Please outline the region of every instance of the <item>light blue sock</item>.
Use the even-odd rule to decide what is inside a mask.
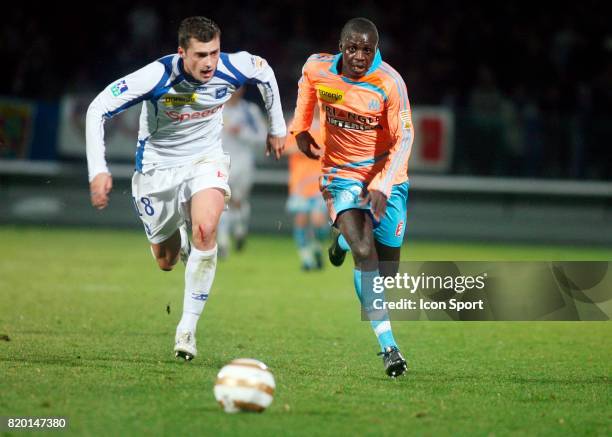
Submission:
[[[385,351],[387,347],[393,347],[398,348],[397,344],[394,339],[387,310],[375,310],[373,306],[374,299],[384,298],[384,294],[376,294],[373,290],[373,281],[375,277],[379,276],[379,271],[363,272],[356,268],[354,270],[354,284],[356,293],[366,313],[370,319],[371,326],[376,335],[382,351]]]
[[[301,249],[307,246],[307,237],[306,228],[304,227],[300,227],[294,226],[293,233],[293,237],[299,249]]]
[[[294,226],[293,232],[293,236],[297,246],[298,246],[298,253],[303,267],[308,268],[313,268],[314,262],[312,250],[309,244],[310,239],[308,234],[309,229],[306,227],[300,227]]]
[[[314,235],[317,241],[321,242],[325,241],[328,237],[329,233],[329,228],[326,226],[317,226],[319,227],[314,227]]]
[[[347,242],[343,235],[339,235],[341,236],[338,239],[338,244],[341,249],[345,251],[350,251],[350,247]]]

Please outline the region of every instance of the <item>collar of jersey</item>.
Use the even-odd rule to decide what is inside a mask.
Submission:
[[[181,58],[180,57],[177,64],[180,75],[187,81],[191,84],[195,86],[199,86],[204,84],[203,83],[194,78],[184,70],[183,59]]]
[[[374,59],[371,66],[364,76],[366,76],[372,73],[379,67],[382,62],[382,57],[379,49],[377,49],[375,55]],[[330,71],[335,74],[340,75],[340,73],[338,70],[338,64],[342,57],[342,53],[337,53],[334,57],[332,64],[330,68]]]

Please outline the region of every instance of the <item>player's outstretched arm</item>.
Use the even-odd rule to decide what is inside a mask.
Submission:
[[[267,63],[265,59],[247,52],[239,52],[230,56],[229,60],[245,77],[247,83],[256,84],[261,94],[268,117],[268,133],[266,141],[266,156],[272,155],[277,159],[279,159],[284,148],[285,139],[287,130],[283,114],[279,90],[277,82],[273,70]]]
[[[311,152],[310,144],[316,143],[308,131],[312,124],[315,108],[317,97],[316,99],[315,89],[309,78],[309,62],[313,57],[311,56],[302,69],[302,75],[298,83],[298,92],[294,117],[289,130],[296,138],[299,149],[310,158],[315,159],[319,159]],[[302,146],[300,146],[299,135],[302,139]]]
[[[88,109],[86,117],[86,149],[91,199],[92,205],[100,210],[108,205],[108,195],[112,187],[112,178],[108,169],[105,157],[104,125],[106,120],[134,105],[140,103],[148,94],[152,93],[164,74],[165,68],[161,62],[154,62],[139,70],[115,81],[110,84],[93,100]]]
[[[405,84],[399,74],[394,72],[396,87],[391,88],[388,97],[386,115],[388,122],[391,137],[394,139],[394,143],[390,149],[383,168],[373,179],[368,186],[368,190],[370,194],[377,190],[382,193],[388,198],[391,194],[392,186],[399,180],[405,180],[408,161],[414,137],[414,132],[412,124],[410,105]]]
[[[98,209],[104,209],[108,204],[109,199],[109,195],[112,189],[112,177],[110,173],[104,172],[96,175],[90,183],[90,193],[92,206]]]
[[[309,131],[302,131],[295,135],[297,146],[301,152],[305,154],[308,158],[317,160],[321,157],[320,152],[321,147],[317,144],[315,140],[312,136]]]

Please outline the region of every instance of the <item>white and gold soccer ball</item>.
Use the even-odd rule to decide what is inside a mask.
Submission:
[[[226,413],[233,413],[241,411],[263,412],[272,402],[275,389],[275,381],[273,376],[266,365],[260,361],[246,358],[234,360],[222,368],[218,373],[214,388],[215,397]]]

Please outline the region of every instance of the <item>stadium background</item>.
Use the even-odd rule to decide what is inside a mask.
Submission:
[[[186,1],[179,8],[160,2],[90,4],[81,20],[57,9],[12,5],[5,13],[0,49],[7,63],[0,73],[0,200],[0,222],[137,225],[125,212],[136,134],[136,116],[124,115],[106,130],[121,137],[108,147],[118,185],[110,211],[101,216],[87,208],[81,131],[88,101],[108,83],[176,49],[176,28],[183,17],[194,14],[213,16],[222,28],[222,49],[226,51],[247,50],[265,57],[275,69],[288,118],[292,113],[301,66],[308,55],[319,51],[336,52],[339,29],[348,18],[360,15],[372,18],[380,28],[382,56],[404,76],[415,115],[426,114],[416,122],[417,138],[411,161],[410,236],[433,238],[489,238],[526,241],[612,243],[612,228],[610,217],[612,118],[612,37],[604,14],[597,14],[604,2],[575,2],[553,10],[538,4],[481,5],[476,3],[434,2],[419,1],[390,3],[383,8],[370,2],[333,3],[315,2],[225,2],[214,7]],[[286,161],[275,163],[265,159],[262,152],[258,157],[259,172],[254,197],[253,229],[267,232],[288,231],[289,218],[283,212]],[[246,96],[259,102],[256,88]],[[62,214],[68,204],[74,215]]]
[[[348,17],[367,16],[379,26],[382,56],[404,76],[414,111],[422,116],[410,170],[411,188],[404,260],[608,260],[612,259],[612,34],[602,1],[573,2],[552,7],[534,2],[498,4],[419,0],[408,2],[225,2],[218,4],[109,1],[72,7],[12,3],[4,8],[0,40],[0,233],[4,255],[0,261],[0,367],[1,371],[0,414],[70,415],[75,434],[169,434],[180,431],[252,434],[393,433],[399,430],[433,434],[484,433],[610,434],[610,323],[396,323],[396,335],[405,345],[412,372],[395,386],[384,381],[371,333],[357,321],[358,307],[350,281],[350,264],[315,275],[302,274],[289,235],[291,227],[283,206],[286,196],[286,160],[273,162],[260,155],[253,199],[253,236],[246,251],[220,264],[212,298],[202,323],[201,361],[180,368],[169,353],[169,342],[182,300],[182,269],[169,275],[156,270],[131,203],[129,184],[136,133],[129,111],[112,121],[118,140],[108,147],[116,183],[108,210],[97,212],[89,204],[83,137],[79,138],[88,101],[109,82],[176,49],[176,29],[182,17],[205,14],[221,25],[223,51],[247,50],[265,57],[275,70],[288,117],[293,109],[301,65],[311,52],[336,52],[339,30]],[[273,367],[280,389],[270,412],[260,417],[223,418],[211,395],[215,373],[227,360],[244,355],[259,357]],[[256,89],[246,96],[258,103]]]

